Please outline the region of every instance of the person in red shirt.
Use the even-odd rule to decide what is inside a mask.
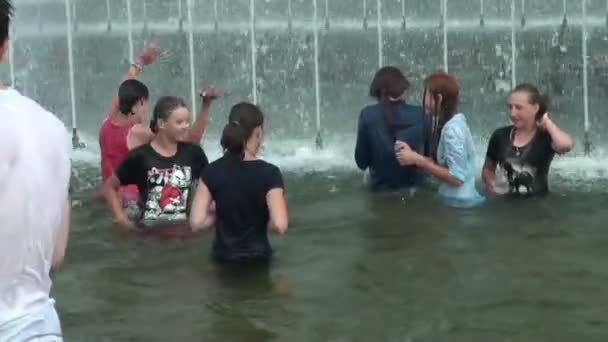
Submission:
[[[129,151],[137,147],[150,142],[155,135],[147,125],[147,121],[149,90],[145,84],[136,79],[146,65],[150,65],[167,54],[162,52],[158,43],[151,43],[143,49],[129,69],[122,84],[119,86],[118,95],[114,97],[103,121],[99,134],[99,141],[101,153],[101,167],[102,183],[107,180]],[[206,127],[211,103],[219,94],[216,88],[211,87],[201,93],[202,105],[194,123],[185,138],[183,142],[199,143]],[[126,209],[139,199],[139,194],[136,185],[123,185],[120,190],[121,203]],[[100,191],[95,195],[99,199],[104,199]]]

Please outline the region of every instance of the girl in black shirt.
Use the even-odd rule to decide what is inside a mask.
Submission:
[[[561,130],[549,117],[548,108],[548,99],[540,94],[537,88],[530,84],[520,84],[513,90],[507,101],[508,112],[512,125],[500,128],[493,133],[488,146],[482,177],[488,194],[496,194],[495,182],[497,166],[501,167],[504,172],[509,185],[508,193],[517,195],[522,194],[529,196],[545,196],[548,192],[548,184],[547,179],[549,168],[555,153],[563,154],[571,150],[573,146],[573,141],[570,135]]]
[[[263,138],[263,114],[254,104],[240,103],[231,108],[228,122],[223,131],[221,142],[224,152],[224,156],[206,167],[202,174],[194,199],[190,216],[190,224],[193,230],[200,230],[208,228],[214,223],[211,210],[213,201],[215,205],[215,236],[212,252],[215,259],[219,261],[247,261],[255,259],[267,259],[273,254],[267,236],[268,228],[281,234],[287,231],[288,220],[282,175],[278,167],[257,158]]]

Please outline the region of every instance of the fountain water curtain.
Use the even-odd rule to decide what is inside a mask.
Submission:
[[[383,65],[383,44],[382,23],[382,2],[381,0],[377,0],[377,24],[378,46],[378,68],[381,68]]]
[[[441,1],[442,7],[441,24],[443,32],[443,67],[446,73],[448,71],[448,38],[447,15],[447,1],[449,0],[443,0]]]
[[[320,105],[320,88],[319,65],[319,54],[318,31],[319,31],[318,24],[318,13],[317,0],[312,0],[313,4],[313,18],[314,34],[313,32],[314,40],[314,62],[315,96],[315,102],[316,124],[317,133],[315,141],[316,146],[319,150],[323,148],[323,142],[321,130]]]
[[[107,21],[107,31],[110,32],[111,32],[112,28],[111,7],[110,0],[106,0]]]
[[[517,57],[516,38],[516,10],[515,1],[517,0],[512,0],[511,3],[511,71],[510,69],[511,75],[511,84],[512,88],[516,86],[517,79],[516,76],[516,61]]]
[[[86,147],[84,143],[81,142],[77,131],[76,110],[76,102],[74,78],[74,67],[73,44],[72,32],[73,28],[72,23],[72,11],[71,0],[65,0],[66,22],[68,53],[69,80],[71,111],[72,127],[72,145],[74,149],[81,149]]]
[[[586,156],[589,156],[591,152],[591,143],[589,135],[589,114],[588,91],[588,63],[587,42],[586,8],[587,0],[582,0],[582,49],[583,71],[583,90],[584,112],[584,152]]]
[[[14,46],[16,38],[15,34],[14,25],[12,25],[10,29],[9,50],[9,69],[11,86],[14,88],[16,87],[16,77],[15,73],[14,56]]]
[[[330,29],[329,10],[329,0],[325,0],[325,29],[328,30]]]
[[[479,22],[468,20],[448,21],[448,0],[437,0],[440,6],[439,22],[443,35],[443,67],[447,72],[449,59],[448,42],[448,30],[474,30],[480,27],[511,31],[511,52],[510,57],[497,46],[497,53],[503,61],[501,71],[501,88],[509,88],[508,78],[510,72],[510,86],[515,86],[517,82],[517,31],[525,27],[544,28],[560,28],[554,33],[553,46],[557,44],[563,53],[566,48],[564,37],[569,23],[568,12],[569,0],[563,0],[563,16],[557,20],[544,18],[539,20],[526,18],[525,0],[511,0],[510,20],[495,19],[488,21],[485,15],[485,0],[479,0]],[[126,34],[128,39],[129,58],[134,59],[132,1],[142,1],[144,15],[136,25],[143,25],[145,34],[149,29],[161,33],[175,32],[175,22],[149,21],[147,17],[146,0],[125,0],[127,16],[126,30],[124,25],[113,26],[113,19],[111,13],[112,0],[106,0],[107,22],[106,29],[99,29],[100,25],[82,22],[77,22],[75,0],[64,0],[66,20],[65,25],[44,25],[44,34],[51,36],[67,36],[69,79],[73,145],[76,149],[85,147],[78,135],[76,101],[76,91],[74,83],[74,60],[73,35],[102,35],[113,30],[117,34]],[[268,19],[264,21],[264,29],[284,30],[286,24],[289,31],[297,30],[314,33],[314,77],[316,132],[315,143],[318,148],[323,148],[324,143],[322,134],[319,62],[319,16],[318,1],[324,1],[324,26],[327,31],[331,23],[332,27],[341,30],[357,30],[358,25],[347,19],[330,18],[329,9],[329,0],[305,0],[312,2],[313,11],[312,26],[307,19],[294,16],[292,5],[293,0],[287,0],[287,19],[279,20]],[[184,12],[182,0],[175,0],[177,4],[177,29],[183,33],[184,14],[187,15],[188,28],[187,33],[189,50],[191,98],[193,113],[196,112],[197,90],[193,40],[195,34],[216,32],[220,31],[220,17],[218,11],[218,0],[213,0],[213,23],[197,21],[193,16],[194,0],[187,0],[187,7]],[[592,149],[590,138],[588,74],[588,30],[590,26],[608,26],[608,0],[606,2],[605,20],[587,17],[587,0],[580,0],[582,4],[582,44],[581,57],[583,66],[584,152],[588,157]],[[376,0],[378,52],[378,66],[384,65],[384,30],[399,29],[416,29],[436,29],[432,22],[422,20],[407,23],[406,0],[400,0],[401,19],[383,18],[383,6],[389,0]],[[237,32],[248,31],[250,36],[251,52],[251,98],[254,103],[258,103],[256,25],[255,0],[250,0],[249,6],[250,18],[249,23],[235,22],[227,22],[222,25],[222,30]],[[19,29],[19,38],[39,35],[43,27],[42,14],[42,6],[51,3],[61,4],[63,0],[21,0],[20,6],[28,4],[37,10],[38,27],[24,26]],[[17,86],[17,74],[14,56],[14,46],[20,43],[12,27],[9,54],[10,81],[13,86]],[[368,29],[368,0],[361,0],[363,9],[363,28]],[[517,5],[521,6],[520,26],[517,23]]]
[[[196,106],[197,100],[196,72],[195,69],[194,57],[195,53],[194,48],[194,29],[193,12],[194,0],[187,0],[188,33],[189,60],[190,78],[191,104],[193,118],[195,117],[197,110]]]
[[[148,33],[148,23],[147,6],[147,2],[146,0],[142,0],[142,9],[143,25],[142,32],[145,37]]]
[[[367,0],[363,0],[363,27],[366,31],[368,27],[367,14]]]
[[[129,56],[129,60],[133,62],[135,57],[134,54],[133,30],[132,8],[131,10],[131,0],[126,0],[127,22],[127,31],[128,29],[127,36],[128,40]]]
[[[214,0],[213,4],[214,16],[214,29],[217,34],[219,31],[219,19],[218,4],[218,0]],[[290,2],[292,1],[290,0],[289,0]]]
[[[485,26],[484,13],[484,0],[480,0],[480,27],[484,27]]]
[[[257,104],[257,75],[256,68],[257,62],[256,64],[257,51],[255,29],[255,0],[250,0],[250,31],[251,53],[251,70],[252,92],[252,100],[254,104]]]

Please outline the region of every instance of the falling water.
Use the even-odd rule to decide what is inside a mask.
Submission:
[[[485,26],[484,13],[484,0],[480,0],[480,26]]]
[[[447,1],[449,0],[442,0],[442,7],[443,39],[443,61],[444,69],[447,73],[448,71],[448,48],[447,27]]]
[[[401,7],[402,25],[402,29],[406,30],[406,13],[405,0],[401,0]]]
[[[133,36],[132,17],[131,0],[126,0],[127,19],[128,37],[129,54],[129,58],[133,61],[135,57],[134,54]]]
[[[111,7],[110,0],[106,0],[107,21],[107,30],[110,31],[112,27],[111,16]]]
[[[251,48],[251,64],[252,72],[251,70],[252,88],[252,93],[253,103],[257,103],[257,85],[256,62],[256,58],[257,50],[256,46],[255,29],[255,0],[250,0],[250,26]]]
[[[317,0],[313,0],[313,21],[314,29],[313,33],[314,39],[314,61],[315,83],[315,95],[316,125],[317,131],[316,144],[319,149],[323,146],[321,132],[320,104],[320,91],[319,68],[319,60],[318,25],[318,15]]]
[[[583,84],[584,118],[585,152],[588,155],[590,151],[589,130],[589,112],[588,89],[588,65],[587,42],[586,12],[587,0],[582,0],[582,49],[583,71]]]
[[[194,53],[193,34],[193,24],[194,26],[193,17],[193,0],[187,0],[188,31],[189,58],[190,70],[190,79],[191,97],[191,101],[192,115],[194,116],[196,112],[196,88],[194,56],[195,52]]]
[[[512,87],[515,87],[516,83],[516,32],[515,9],[515,0],[512,0],[511,5],[511,67]]]
[[[14,65],[14,55],[15,38],[15,33],[14,29],[12,29],[15,26],[11,26],[11,28],[9,43],[9,68],[11,84],[11,87],[15,88],[16,86],[15,66]]]
[[[377,23],[378,45],[378,66],[379,68],[383,66],[383,44],[382,23],[382,2],[381,0],[377,0]]]
[[[69,82],[70,92],[71,109],[72,121],[72,127],[74,131],[77,127],[76,118],[76,103],[75,96],[74,73],[73,43],[72,36],[72,21],[71,0],[65,0],[66,22],[68,53]]]

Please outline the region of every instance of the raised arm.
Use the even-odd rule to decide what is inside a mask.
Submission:
[[[555,152],[559,154],[563,154],[568,152],[574,147],[574,142],[570,135],[564,131],[556,124],[552,121],[546,112],[539,123],[540,128],[544,129],[551,136],[552,142],[552,148]]]
[[[144,48],[141,53],[138,54],[134,62],[129,67],[126,74],[122,78],[121,82],[124,82],[126,80],[133,79],[137,78],[143,69],[144,66],[149,65],[155,62],[160,52],[160,47],[157,42],[153,42]],[[112,99],[109,107],[106,111],[103,117],[107,117],[118,112],[119,110],[119,101],[118,96],[119,95],[115,94]]]
[[[220,94],[217,88],[211,87],[200,93],[201,101],[201,107],[192,126],[189,130],[185,139],[185,141],[190,143],[199,144],[201,140],[207,125],[211,104],[215,99],[219,97]]]

